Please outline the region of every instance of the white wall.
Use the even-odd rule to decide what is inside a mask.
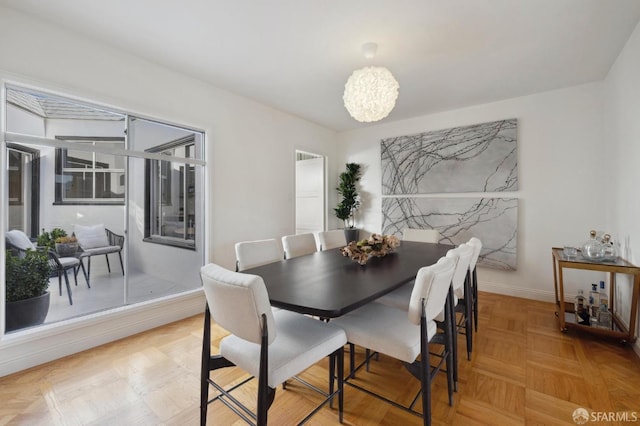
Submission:
[[[634,31],[604,81],[604,134],[603,143],[605,156],[601,165],[607,172],[607,189],[604,199],[607,221],[614,233],[620,236],[623,244],[623,256],[636,265],[640,265],[640,197],[638,197],[638,187],[640,179],[640,93],[640,23]],[[619,279],[617,289],[619,290],[618,297],[622,300],[631,300],[629,280],[624,281]],[[636,342],[636,351],[640,353],[640,344]]]
[[[293,116],[262,105],[116,50],[87,38],[50,25],[0,6],[0,80],[29,85],[65,95],[204,130],[207,137],[205,150],[208,163],[207,194],[209,216],[207,234],[208,258],[225,266],[234,267],[233,243],[240,240],[273,237],[294,233],[294,188],[293,184],[295,148],[329,156],[328,176],[336,176],[335,147],[335,132]],[[0,342],[0,376],[14,371],[203,311],[203,297],[198,293],[148,305],[126,308],[123,312],[102,314],[91,318],[89,325],[71,321],[18,336],[5,336]],[[1,293],[0,306],[4,307],[4,292]]]
[[[518,118],[518,162],[519,190],[503,196],[519,198],[517,260],[517,271],[509,272],[484,268],[479,273],[479,289],[494,292],[550,301],[554,300],[553,277],[551,255],[551,246],[577,245],[589,239],[589,229],[606,229],[602,204],[605,188],[603,181],[602,114],[602,84],[594,83],[494,103],[419,117],[413,119],[374,125],[361,129],[339,134],[338,148],[345,161],[362,163],[366,165],[360,187],[365,196],[360,215],[366,229],[379,232],[381,225],[381,197],[380,140],[384,138],[511,118]],[[566,289],[567,294],[574,295],[578,284],[588,290],[588,284],[580,274],[569,274]],[[472,196],[481,194],[464,194]]]
[[[48,231],[56,227],[64,229],[71,236],[75,224],[92,225],[96,223],[97,218],[109,229],[122,236],[124,228],[124,209],[122,205],[109,206],[105,205],[55,205],[55,182],[53,178],[55,174],[55,148],[49,147],[43,147],[40,152],[41,158],[40,191],[40,227]],[[46,129],[45,137],[53,139],[57,136],[85,136],[124,137],[124,122],[115,121],[76,120],[64,119],[46,119],[45,124]]]

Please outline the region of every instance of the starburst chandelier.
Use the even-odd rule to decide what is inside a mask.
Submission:
[[[375,122],[387,117],[394,107],[398,96],[399,84],[387,68],[375,66],[368,66],[354,71],[346,82],[343,98],[344,104],[350,115],[356,120],[362,122]],[[377,49],[377,43],[365,43],[362,48],[365,58],[370,59],[375,56]]]

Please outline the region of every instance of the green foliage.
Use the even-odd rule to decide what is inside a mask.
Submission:
[[[37,238],[37,245],[43,247],[53,250],[55,250],[55,245],[56,239],[67,236],[67,232],[60,228],[53,228],[51,232],[46,232],[43,227],[41,234]]]
[[[334,209],[337,218],[343,220],[345,224],[345,228],[354,228],[354,214],[360,205],[360,198],[355,184],[360,180],[361,174],[361,165],[356,163],[346,163],[346,170],[339,175],[338,187],[336,189],[342,197],[342,199]]]
[[[49,284],[50,268],[47,253],[38,251],[30,250],[26,251],[24,257],[20,257],[16,255],[10,250],[6,250],[6,301],[10,302],[22,300],[42,295],[47,289]]]

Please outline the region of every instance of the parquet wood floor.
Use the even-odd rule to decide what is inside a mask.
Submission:
[[[444,374],[434,383],[433,425],[575,425],[571,414],[579,407],[601,412],[616,412],[640,415],[640,360],[630,347],[577,332],[560,333],[552,304],[486,293],[480,293],[479,333],[475,334],[472,360],[466,360],[464,338],[460,338],[461,357],[459,391],[455,394],[453,407],[448,406]],[[199,380],[202,316],[197,316],[0,379],[0,425],[197,425],[199,420]],[[383,403],[355,389],[345,387],[345,425],[419,425],[421,419]],[[369,386],[382,386],[383,392],[399,401],[410,401],[419,386],[399,362],[381,355],[379,362],[372,362],[371,373],[359,373],[359,382]],[[285,390],[278,389],[275,402],[269,412],[270,425],[293,425],[313,408],[319,397],[293,380]],[[227,408],[217,403],[210,407],[208,425],[243,425]],[[300,375],[305,379],[322,387],[326,386],[326,360]],[[336,411],[324,407],[311,421],[312,425],[338,425]],[[250,405],[255,398],[255,381],[235,394]],[[231,383],[243,375],[228,369],[215,374],[221,381]],[[225,331],[213,326],[213,353]],[[630,423],[609,421],[600,423],[609,425]]]

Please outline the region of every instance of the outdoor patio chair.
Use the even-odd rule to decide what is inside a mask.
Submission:
[[[111,273],[108,254],[117,253],[119,257],[123,276],[124,270],[122,258],[122,251],[124,243],[124,236],[115,233],[105,228],[102,224],[88,226],[78,225],[74,225],[74,234],[81,249],[80,258],[81,264],[85,257],[88,258],[87,273],[87,278],[90,278],[91,266],[91,257],[98,255],[105,255],[108,271]]]

